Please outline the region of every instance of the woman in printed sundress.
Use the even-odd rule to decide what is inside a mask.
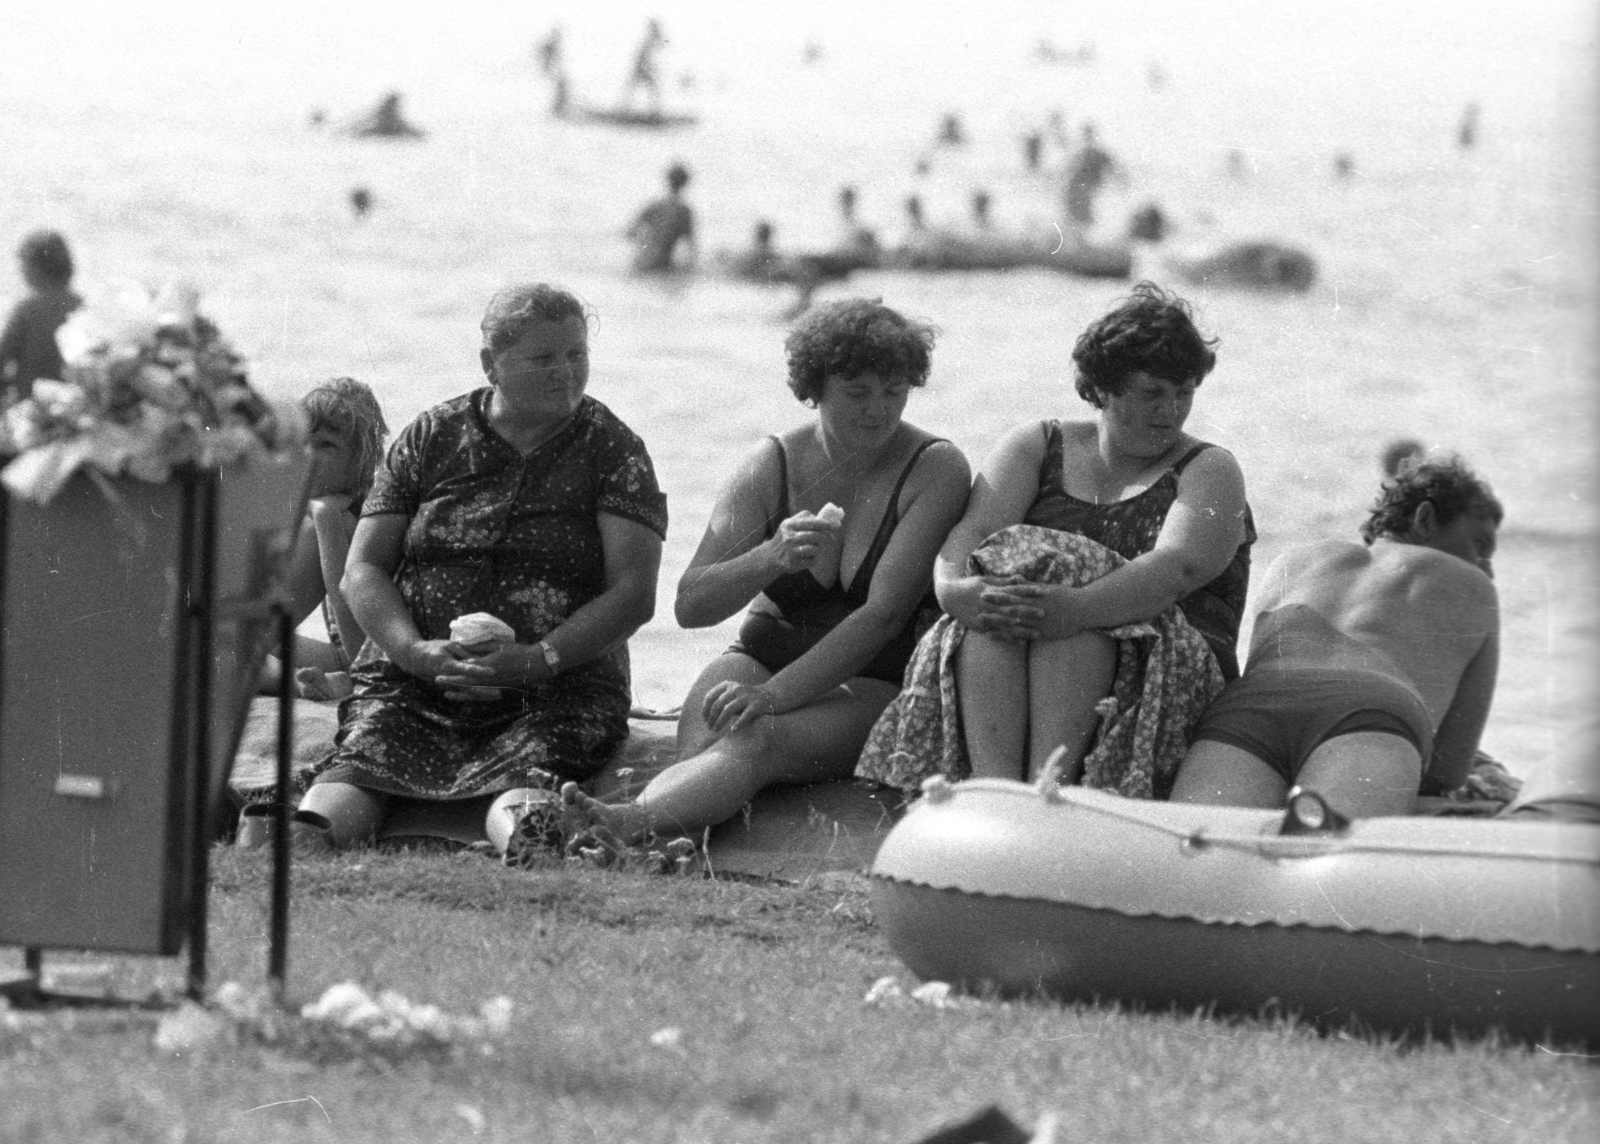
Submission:
[[[1147,282],[1084,331],[1073,348],[1077,393],[1099,412],[1096,420],[1029,422],[1007,433],[976,478],[966,512],[942,547],[935,571],[936,594],[947,615],[920,641],[901,694],[875,726],[856,771],[859,776],[912,790],[929,776],[1034,778],[1058,748],[1065,748],[1061,778],[1140,797],[1165,797],[1195,721],[1226,679],[1239,674],[1235,645],[1248,582],[1249,550],[1255,536],[1239,465],[1229,452],[1183,432],[1196,389],[1215,365],[1214,341],[1199,334],[1186,302]]]
[[[317,772],[296,813],[296,832],[340,847],[372,838],[396,798],[434,800],[483,799],[489,821],[539,790],[596,773],[626,737],[630,686],[626,639],[652,615],[667,508],[642,441],[601,403],[588,396],[588,313],[574,295],[546,284],[525,284],[496,293],[483,317],[480,362],[490,384],[425,411],[398,436],[362,506],[343,581],[344,592],[368,639],[350,669],[356,693],[342,703],[334,753]],[[515,638],[484,651],[451,638],[452,620],[485,612],[508,624]]]

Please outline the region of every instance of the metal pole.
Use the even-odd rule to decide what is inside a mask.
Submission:
[[[287,604],[280,600],[273,608],[278,622],[280,671],[278,682],[278,728],[274,811],[273,860],[268,971],[269,984],[276,1000],[282,1002],[286,984],[286,973],[291,850],[290,841],[289,789],[293,726],[293,655],[295,626]]]
[[[211,472],[192,478],[194,511],[189,514],[191,524],[198,527],[198,559],[189,602],[196,640],[189,661],[194,680],[192,739],[191,860],[188,997],[197,1002],[204,1000],[206,975],[209,875],[208,869],[212,814],[210,780],[212,654],[218,512],[218,477]]]

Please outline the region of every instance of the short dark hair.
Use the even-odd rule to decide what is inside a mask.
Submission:
[[[517,342],[530,324],[537,322],[558,322],[577,317],[588,327],[591,315],[589,308],[570,292],[547,283],[520,283],[503,288],[493,296],[487,306],[480,325],[485,346],[492,353],[499,353]]]
[[[76,268],[66,241],[58,232],[51,230],[38,230],[26,236],[18,248],[19,259],[24,267],[45,279],[63,285],[70,282]]]
[[[1215,366],[1217,338],[1204,338],[1195,325],[1190,303],[1149,281],[1140,281],[1128,297],[1088,326],[1078,338],[1071,355],[1076,367],[1075,388],[1079,395],[1096,408],[1103,408],[1105,396],[1123,393],[1132,374],[1141,371],[1160,379],[1176,383],[1192,381],[1197,385]]]
[[[369,386],[351,377],[334,377],[314,388],[301,398],[300,404],[307,416],[308,428],[312,434],[325,427],[354,440],[363,478],[371,478],[381,457],[384,441],[389,431],[375,395]]]
[[[912,386],[924,385],[931,367],[931,353],[937,331],[932,325],[908,319],[876,299],[853,298],[831,302],[816,307],[801,318],[785,340],[789,386],[799,400],[813,406],[821,396],[827,376],[851,378],[869,371],[888,379],[903,380]]]
[[[681,190],[690,180],[689,170],[681,163],[673,163],[666,169],[665,178],[670,188],[674,191]]]
[[[1464,514],[1491,516],[1497,524],[1503,519],[1503,507],[1486,481],[1477,476],[1460,457],[1453,454],[1434,458],[1415,457],[1402,461],[1395,476],[1382,482],[1381,491],[1361,529],[1361,534],[1367,545],[1383,535],[1403,539],[1409,535],[1416,510],[1424,503],[1431,503],[1440,524],[1447,527]]]

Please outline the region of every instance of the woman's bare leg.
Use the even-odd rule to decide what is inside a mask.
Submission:
[[[1094,706],[1111,692],[1117,657],[1117,643],[1099,631],[1088,630],[1062,640],[1040,640],[1028,645],[1027,688],[1028,714],[1028,769],[1023,778],[1037,776],[1056,747],[1065,746],[1067,765],[1062,781],[1075,783],[1100,718]]]
[[[562,795],[584,809],[596,825],[610,830],[624,845],[636,842],[648,832],[693,834],[737,815],[761,789],[775,785],[799,785],[849,777],[874,722],[898,691],[891,683],[857,677],[812,704],[777,716],[766,716],[713,742],[707,749],[670,767],[655,777],[632,803],[611,805],[598,803],[569,783]]]
[[[729,651],[722,654],[706,666],[691,686],[680,710],[676,738],[679,761],[687,759],[707,749],[719,736],[707,726],[702,709],[705,696],[718,682],[730,681],[758,686],[772,677],[772,673],[753,658],[742,653]]]
[[[1023,778],[1029,715],[1028,644],[968,630],[955,654],[958,703],[966,749],[974,777]]]

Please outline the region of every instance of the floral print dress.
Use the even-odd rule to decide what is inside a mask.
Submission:
[[[1084,761],[1083,784],[1141,798],[1165,798],[1199,717],[1226,680],[1237,676],[1236,637],[1248,587],[1250,550],[1257,534],[1247,506],[1243,540],[1224,572],[1151,620],[1104,631],[1118,643],[1112,694],[1100,703],[1101,721]],[[1083,586],[1153,548],[1176,496],[1183,467],[1210,445],[1194,446],[1144,491],[1126,500],[1104,504],[1081,501],[1066,492],[1063,479],[1063,431],[1060,421],[1043,423],[1045,445],[1037,497],[1022,522],[989,536],[969,558],[969,572],[1021,576],[1035,582]],[[954,659],[967,629],[946,614],[923,636],[908,667],[903,689],[874,726],[857,766],[858,777],[912,791],[935,773],[956,781],[972,774],[960,723]]]
[[[568,426],[525,456],[491,428],[486,416],[493,389],[483,388],[425,411],[395,441],[362,508],[362,516],[401,513],[409,519],[395,582],[424,639],[448,639],[451,620],[468,612],[488,611],[512,626],[520,643],[534,643],[604,591],[604,553],[596,515],[602,512],[634,521],[665,537],[666,503],[642,440],[602,404],[585,396]],[[593,776],[626,738],[631,694],[626,644],[526,690],[504,689],[498,701],[455,700],[397,666],[369,639],[351,665],[355,693],[342,702],[334,751],[312,781],[341,781],[378,791],[424,799],[457,799]]]

